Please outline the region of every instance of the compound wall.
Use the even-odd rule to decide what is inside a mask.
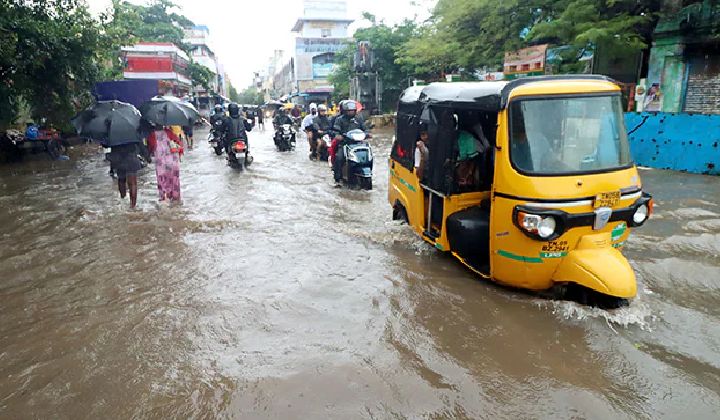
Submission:
[[[632,153],[636,163],[641,166],[705,174],[720,175],[720,115],[707,115],[680,113],[625,113],[625,120]]]

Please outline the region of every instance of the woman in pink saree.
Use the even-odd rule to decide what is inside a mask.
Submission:
[[[150,150],[154,155],[158,190],[160,201],[170,200],[171,201],[180,201],[181,196],[180,181],[179,177],[180,169],[180,158],[183,152],[180,139],[168,128],[153,131],[148,138],[148,146]]]

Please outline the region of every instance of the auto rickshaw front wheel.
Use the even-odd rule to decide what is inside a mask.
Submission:
[[[605,310],[621,308],[629,306],[629,299],[607,295],[578,284],[570,283],[563,284],[556,284],[552,289],[552,294],[551,298],[561,300],[572,301],[586,306],[595,307]]]

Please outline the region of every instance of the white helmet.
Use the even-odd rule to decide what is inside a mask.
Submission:
[[[324,104],[320,104],[318,107],[318,111],[323,110],[323,111],[327,111],[327,106]]]
[[[309,108],[310,110],[315,109],[319,108],[318,107],[316,103],[311,103],[309,106]]]

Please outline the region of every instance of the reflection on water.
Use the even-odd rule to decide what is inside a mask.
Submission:
[[[720,204],[720,185],[715,178],[649,170],[641,172],[646,186],[657,198],[657,217],[630,239],[627,252],[641,282],[639,296],[629,307],[609,312],[570,303],[544,300],[486,283],[415,237],[407,227],[391,221],[386,196],[388,137],[376,135],[376,189],[370,192],[335,190],[326,164],[308,161],[303,141],[296,152],[281,154],[274,151],[270,134],[251,133],[256,161],[246,173],[236,173],[204,146],[189,153],[182,165],[183,206],[158,207],[152,170],[141,175],[139,209],[133,212],[118,197],[101,156],[94,148],[75,150],[73,162],[37,162],[0,167],[0,383],[0,418],[185,418],[189,417],[480,418],[500,417],[579,418],[711,418],[720,405]]]

